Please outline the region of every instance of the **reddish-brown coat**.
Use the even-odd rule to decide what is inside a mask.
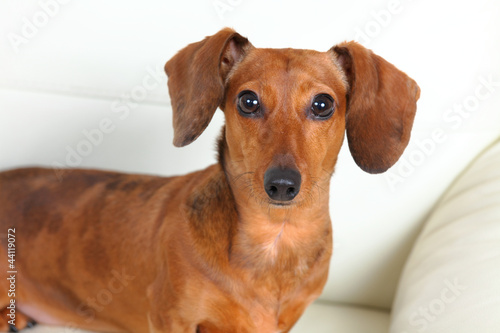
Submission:
[[[358,165],[368,172],[383,172],[395,162],[407,144],[419,93],[416,83],[393,66],[356,43],[344,43],[326,52],[289,49],[257,49],[231,29],[224,29],[215,35],[185,48],[166,64],[174,117],[174,144],[181,147],[195,140],[208,124],[218,105],[225,112],[226,123],[219,141],[219,163],[200,171],[183,176],[166,178],[84,170],[67,171],[61,183],[51,170],[32,168],[0,173],[0,224],[3,229],[14,226],[17,230],[18,308],[38,321],[64,325],[71,323],[82,328],[123,332],[188,332],[217,333],[288,332],[307,306],[320,294],[326,281],[332,248],[332,233],[328,207],[329,185],[346,129],[350,148]],[[300,192],[289,206],[277,206],[270,201],[263,187],[264,172],[271,167],[297,168],[303,178]],[[258,118],[241,117],[236,108],[237,95],[244,90],[252,90],[259,96],[262,113]],[[312,119],[309,113],[312,98],[321,93],[332,95],[337,110],[329,120]],[[107,305],[90,303],[87,297],[103,297],[107,289],[113,297]],[[1,260],[0,289],[6,290],[5,260]],[[1,237],[0,257],[6,258],[6,238]],[[0,307],[7,304],[6,292],[0,294]]]

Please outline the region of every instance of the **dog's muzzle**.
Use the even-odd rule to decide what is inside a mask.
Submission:
[[[301,174],[297,170],[289,168],[269,168],[264,175],[264,183],[265,191],[272,200],[284,202],[293,200],[296,197],[300,190],[301,182]]]

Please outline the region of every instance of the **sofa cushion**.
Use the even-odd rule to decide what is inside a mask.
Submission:
[[[458,179],[439,203],[428,221],[414,247],[402,275],[393,307],[391,333],[436,332],[464,333],[477,332],[486,333],[500,332],[500,140],[480,155]]]
[[[361,307],[325,302],[315,302],[309,307],[291,332],[294,333],[330,333],[334,332],[347,333],[359,333],[363,332],[378,333],[384,333],[388,332],[390,315],[389,317],[389,312],[372,308]]]

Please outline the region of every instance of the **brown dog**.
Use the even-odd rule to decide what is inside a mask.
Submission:
[[[188,145],[204,131],[218,106],[224,111],[226,123],[219,140],[219,163],[189,175],[167,178],[86,170],[68,170],[61,183],[51,170],[35,168],[8,171],[0,174],[0,222],[2,235],[0,253],[0,308],[5,308],[0,324],[3,331],[8,331],[12,302],[15,306],[17,328],[23,328],[29,318],[43,323],[113,332],[224,332],[288,332],[309,304],[320,295],[327,278],[332,246],[332,234],[329,213],[329,183],[346,130],[350,150],[356,162],[363,170],[373,173],[383,172],[396,162],[409,141],[419,90],[415,82],[392,65],[355,42],[343,43],[324,53],[308,50],[254,48],[246,39],[229,28],[199,42],[189,45],[170,60],[165,66],[174,115],[174,145]]]

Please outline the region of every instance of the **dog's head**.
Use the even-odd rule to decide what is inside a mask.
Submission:
[[[420,90],[414,81],[387,61],[355,42],[342,43],[325,52],[293,49],[261,49],[253,47],[246,39],[231,29],[226,28],[202,41],[189,45],[167,62],[165,69],[169,78],[168,84],[174,115],[174,145],[183,146],[194,141],[208,125],[218,106],[224,111],[226,120],[223,142],[225,167],[231,179],[246,178],[244,185],[250,185],[254,197],[268,204],[279,205],[295,204],[314,197],[314,187],[328,185],[346,131],[351,155],[363,170],[372,173],[384,172],[397,161],[408,143]]]

